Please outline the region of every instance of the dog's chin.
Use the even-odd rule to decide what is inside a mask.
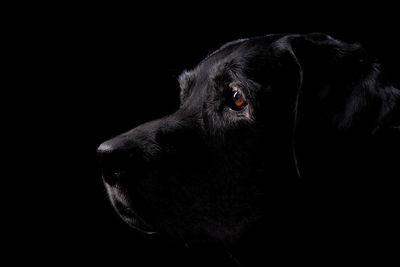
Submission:
[[[121,212],[121,210],[116,208],[118,214],[122,219],[124,222],[137,231],[144,234],[151,235],[157,234],[157,232],[153,231],[153,229],[131,210],[130,209],[125,207]]]
[[[114,193],[110,192],[111,190],[108,188],[110,200],[111,200],[112,205],[116,211],[119,216],[121,217],[124,222],[137,231],[148,235],[152,235],[157,234],[146,222],[125,203],[124,199]]]

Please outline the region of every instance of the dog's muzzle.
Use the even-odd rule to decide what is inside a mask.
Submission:
[[[104,182],[112,205],[122,219],[132,227],[142,232],[149,234],[155,233],[149,225],[132,209],[130,204],[121,185],[125,181],[129,179],[132,182],[136,177],[141,175],[143,167],[142,160],[139,156],[133,160],[132,156],[134,148],[132,144],[128,145],[126,140],[119,138],[115,138],[105,142],[98,147],[97,152],[100,165],[102,178]],[[132,162],[136,163],[132,167]]]

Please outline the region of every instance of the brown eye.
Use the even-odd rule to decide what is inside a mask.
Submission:
[[[244,97],[240,91],[233,91],[232,99],[234,106],[234,107],[238,108],[242,108],[246,103],[246,101]]]

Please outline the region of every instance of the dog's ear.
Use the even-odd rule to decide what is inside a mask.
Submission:
[[[344,166],[353,162],[352,158],[356,157],[365,150],[365,141],[382,127],[388,115],[399,101],[399,91],[391,86],[382,73],[380,65],[370,58],[360,44],[348,44],[323,34],[309,34],[307,35],[290,35],[278,41],[291,55],[298,68],[298,83],[292,92],[294,101],[293,126],[293,151],[299,175],[310,170],[322,172],[328,170],[337,170],[338,159]]]

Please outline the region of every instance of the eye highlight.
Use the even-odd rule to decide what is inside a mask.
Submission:
[[[232,93],[232,107],[236,110],[243,108],[247,103],[246,100],[243,95],[239,90],[233,90]]]

